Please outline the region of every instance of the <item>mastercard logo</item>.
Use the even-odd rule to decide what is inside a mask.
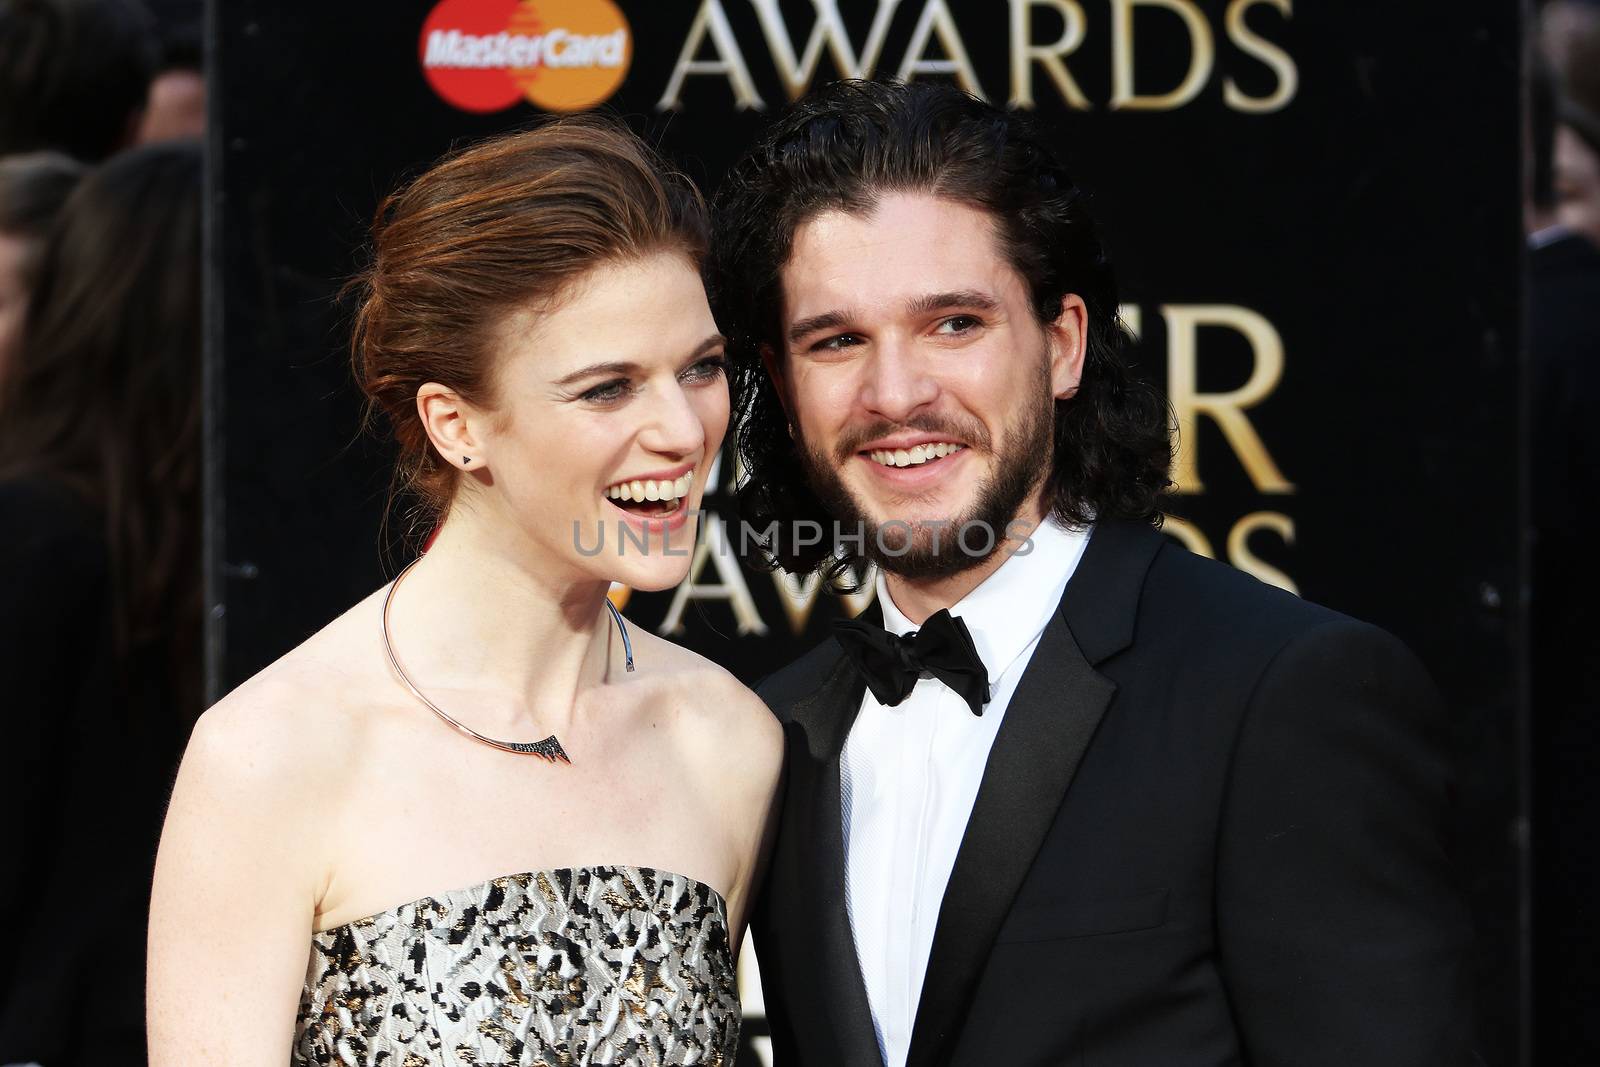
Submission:
[[[462,110],[479,113],[496,112],[524,100],[552,112],[579,111],[599,105],[616,92],[625,78],[632,58],[632,30],[612,0],[442,0],[423,22],[419,50],[423,72],[430,85],[443,100]]]

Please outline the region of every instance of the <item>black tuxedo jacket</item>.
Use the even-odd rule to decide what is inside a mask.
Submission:
[[[1415,659],[1391,636],[1188,552],[1146,525],[1101,523],[1008,704],[943,900],[911,1040],[908,1065],[1064,1064],[1073,1067],[1453,1067],[1470,1062],[1469,922],[1447,855],[1447,726],[1434,689]],[[769,876],[752,921],[778,1066],[881,1063],[845,903],[840,755],[865,687],[832,638],[759,687],[787,732],[787,783]]]

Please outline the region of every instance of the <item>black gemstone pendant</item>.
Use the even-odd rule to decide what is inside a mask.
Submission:
[[[570,759],[555,736],[552,735],[538,742],[504,742],[504,747],[520,753],[535,755],[552,762],[562,762],[570,764]]]

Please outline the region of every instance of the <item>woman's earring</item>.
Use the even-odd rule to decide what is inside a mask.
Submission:
[[[468,457],[463,457],[463,465],[470,464],[472,458]]]

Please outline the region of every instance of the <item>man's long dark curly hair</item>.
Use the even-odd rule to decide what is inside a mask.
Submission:
[[[1134,375],[1124,360],[1113,272],[1078,189],[1026,118],[991,106],[950,85],[841,80],[821,88],[790,107],[727,176],[715,201],[715,227],[708,273],[714,312],[728,337],[735,399],[735,440],[746,470],[739,492],[744,519],[759,529],[810,520],[828,528],[831,518],[808,485],[783,406],[760,358],[763,345],[782,353],[781,273],[798,227],[826,210],[869,213],[882,193],[920,191],[987,211],[994,217],[1011,263],[1030,287],[1034,309],[1042,323],[1056,320],[1065,294],[1081,296],[1088,312],[1087,351],[1078,394],[1056,402],[1053,455],[1046,490],[1057,518],[1073,527],[1112,517],[1159,523],[1171,460],[1172,438],[1168,406],[1155,388]],[[780,536],[759,561],[797,574],[821,570],[829,582],[847,585],[857,559],[832,543],[794,544],[802,538]]]

